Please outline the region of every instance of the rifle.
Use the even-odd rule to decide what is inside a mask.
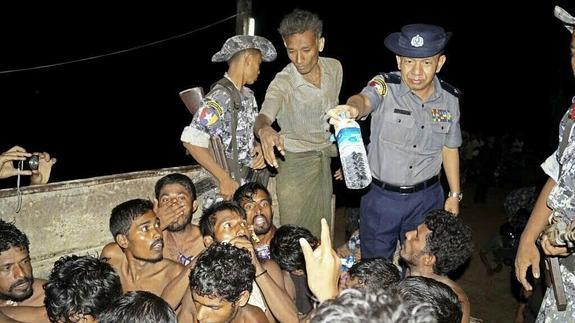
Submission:
[[[573,226],[575,222],[573,222],[569,225],[559,217],[552,216],[551,224],[544,230],[543,234],[547,236],[552,246],[573,248],[575,245],[575,232]],[[559,257],[545,257],[545,263],[546,271],[549,277],[550,283],[552,285],[558,311],[565,311],[567,306],[567,301],[564,286],[560,270]]]

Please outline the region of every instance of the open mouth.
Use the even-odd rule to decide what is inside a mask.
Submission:
[[[153,243],[152,242],[151,249],[158,250],[162,250],[164,245],[162,239],[160,239],[158,240]]]

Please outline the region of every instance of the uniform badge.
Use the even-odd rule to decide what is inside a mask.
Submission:
[[[381,96],[385,96],[387,92],[387,86],[383,76],[379,75],[378,75],[368,82],[368,86],[373,87],[377,93]]]
[[[434,122],[451,122],[453,119],[452,115],[448,110],[433,108],[432,110],[431,108],[432,120]]]
[[[410,42],[411,46],[416,47],[418,48],[423,46],[424,44],[424,39],[418,34],[413,37],[412,37]]]
[[[198,119],[199,124],[203,126],[210,126],[214,124],[223,114],[223,110],[218,102],[208,97],[199,112]]]

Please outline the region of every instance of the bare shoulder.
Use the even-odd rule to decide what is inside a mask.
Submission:
[[[113,242],[111,242],[106,245],[102,250],[99,257],[112,265],[119,262],[122,257],[125,257],[123,252],[121,248],[119,247],[117,243]]]
[[[240,314],[238,318],[239,319],[234,322],[239,323],[265,323],[269,322],[263,311],[258,307],[248,304],[242,308]]]

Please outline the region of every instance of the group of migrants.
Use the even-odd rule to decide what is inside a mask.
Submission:
[[[464,290],[447,276],[470,259],[473,248],[470,228],[458,217],[461,200],[459,150],[461,143],[459,90],[436,77],[446,62],[444,50],[452,34],[437,25],[409,24],[384,39],[385,46],[396,55],[398,71],[375,75],[359,93],[338,105],[344,69],[338,60],[319,56],[325,45],[320,18],[311,12],[297,9],[283,18],[279,30],[291,62],[272,79],[260,110],[253,92],[246,86],[256,82],[261,63],[274,60],[278,54],[270,41],[260,36],[240,35],[227,39],[211,61],[228,63],[227,71],[203,99],[189,126],[183,130],[180,140],[195,160],[216,178],[222,201],[203,206],[198,225],[192,224],[192,214],[199,208],[194,183],[186,175],[175,173],[163,177],[154,185],[155,200],[132,199],[112,208],[109,223],[112,240],[98,256],[64,256],[56,262],[47,280],[33,278],[28,237],[11,223],[0,220],[0,322],[321,322],[470,322],[470,305]],[[341,256],[332,248],[330,233],[332,187],[331,158],[338,156],[329,127],[345,118],[364,119],[371,114],[371,130],[368,156],[374,182],[361,200],[359,236],[352,242],[361,254],[343,267]],[[573,213],[573,150],[571,131],[575,114],[569,110],[560,126],[561,147],[542,165],[550,180],[543,188],[521,240],[516,261],[517,276],[526,289],[531,289],[524,275],[531,265],[535,278],[539,277],[539,254],[535,243],[551,215],[568,221]],[[31,176],[31,184],[46,184],[55,160],[46,153],[38,154],[40,167],[32,172],[15,168],[13,162],[25,160],[34,154],[16,146],[0,156],[0,178],[17,175]],[[540,316],[564,322],[573,315],[575,283],[570,261],[561,264],[568,294],[568,312],[555,313],[552,294],[545,299]],[[276,167],[276,186],[281,226],[273,225],[272,197],[264,183],[250,181],[248,173]],[[223,167],[209,150],[213,138],[221,139],[228,168]],[[544,235],[541,243],[546,254],[568,256],[573,250],[555,246]],[[575,19],[563,11],[558,16],[572,31]],[[442,168],[450,191],[446,195],[440,182]]]

